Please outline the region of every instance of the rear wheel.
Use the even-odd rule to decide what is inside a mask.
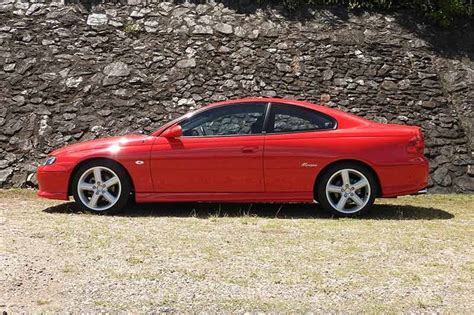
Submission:
[[[80,167],[74,175],[72,185],[73,197],[82,210],[103,214],[108,214],[117,212],[123,209],[127,204],[130,198],[131,189],[131,185],[127,174],[121,166],[111,161],[103,160],[87,162]]]
[[[366,211],[373,205],[377,191],[377,184],[376,179],[372,172],[365,166],[354,163],[340,163],[329,168],[323,175],[317,185],[316,191],[318,200],[323,208],[339,216],[354,216],[362,213]]]

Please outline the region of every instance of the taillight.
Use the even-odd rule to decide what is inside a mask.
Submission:
[[[420,128],[418,131],[417,135],[408,142],[407,151],[409,153],[413,153],[413,154],[417,153],[422,154],[424,153],[424,142],[423,135]]]

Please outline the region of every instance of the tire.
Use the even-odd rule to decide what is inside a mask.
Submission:
[[[329,167],[316,184],[316,196],[319,203],[323,209],[332,213],[337,216],[348,217],[356,216],[368,211],[374,203],[378,190],[377,180],[374,174],[368,167],[352,162],[342,162]]]
[[[99,214],[109,214],[116,213],[124,209],[130,201],[132,187],[130,179],[127,173],[121,165],[109,160],[91,160],[81,165],[73,175],[72,184],[72,192],[74,199],[81,210]],[[95,179],[99,176],[99,180]]]

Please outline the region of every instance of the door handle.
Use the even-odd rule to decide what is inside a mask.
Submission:
[[[241,150],[242,153],[252,153],[256,152],[259,148],[258,146],[246,146],[248,147],[243,147]]]

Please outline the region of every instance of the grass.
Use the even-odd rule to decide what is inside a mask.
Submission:
[[[38,199],[31,190],[0,190],[0,289],[0,308],[12,312],[80,311],[85,312],[189,312],[193,311],[226,312],[275,312],[298,313],[304,312],[385,313],[415,312],[474,313],[474,262],[473,258],[474,224],[474,195],[431,195],[379,200],[371,213],[357,219],[334,219],[313,205],[183,204],[156,204],[131,207],[121,215],[101,216],[75,212],[72,204]]]

